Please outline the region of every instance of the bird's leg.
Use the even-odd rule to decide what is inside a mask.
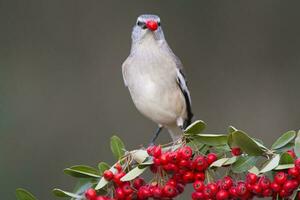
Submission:
[[[159,134],[163,128],[162,126],[159,126],[156,131],[154,137],[153,137],[149,146],[155,145],[154,144],[155,140],[158,138]]]

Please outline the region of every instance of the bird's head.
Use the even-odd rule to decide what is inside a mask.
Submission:
[[[136,23],[133,29],[132,36],[133,43],[134,42],[139,42],[146,38],[149,38],[154,39],[157,41],[164,40],[164,37],[163,32],[161,26],[160,18],[156,15],[152,15],[146,14],[148,15],[140,15],[137,19]]]

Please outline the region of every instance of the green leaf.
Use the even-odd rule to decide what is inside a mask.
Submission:
[[[295,140],[295,143],[294,150],[297,157],[300,157],[300,129],[297,134],[297,136]]]
[[[36,200],[36,197],[32,196],[34,195],[32,194],[28,191],[22,188],[18,188],[17,190],[16,188],[16,196],[18,200]]]
[[[242,173],[247,171],[252,168],[255,164],[258,158],[254,156],[246,156],[244,157],[240,156],[237,160],[232,166],[232,171],[235,173]]]
[[[275,154],[272,158],[272,159],[266,162],[263,167],[260,171],[260,173],[264,173],[272,170],[276,168],[279,164],[280,159],[280,155],[279,154]]]
[[[84,193],[87,189],[92,188],[95,183],[94,181],[95,181],[94,179],[90,179],[82,178],[83,179],[78,179],[78,180],[74,188],[72,193],[79,195]]]
[[[196,140],[198,139],[194,137],[191,141],[189,141],[186,145],[192,148],[194,152],[195,151],[196,151],[200,149],[204,146],[206,145],[202,143],[198,140]]]
[[[221,154],[225,154],[223,153],[230,152],[231,151],[230,147],[226,144],[227,145],[215,146],[214,149],[216,152],[216,153]]]
[[[153,164],[154,163],[152,158],[150,157],[149,157],[142,163],[138,165],[143,166],[149,166]]]
[[[144,162],[149,156],[147,152],[147,151],[140,149],[139,150],[135,150],[131,152],[132,157],[134,160],[140,164]]]
[[[251,167],[248,171],[250,173],[251,173],[258,175],[259,173],[259,169],[255,166]]]
[[[101,189],[109,183],[104,177],[102,177],[97,184],[95,188],[97,190]],[[115,168],[115,165],[117,164],[115,164],[109,169],[114,175],[117,171]]]
[[[219,159],[214,162],[209,166],[211,167],[221,167],[230,159],[228,158],[223,158]]]
[[[69,168],[64,169],[64,173],[77,178],[99,178],[100,176],[97,170],[89,166],[83,165],[77,165]]]
[[[83,199],[83,196],[78,195],[70,192],[64,191],[60,189],[55,188],[54,190],[53,188],[53,194],[58,197],[69,197],[77,199]]]
[[[242,150],[244,152],[251,156],[258,156],[263,154],[264,153],[264,149],[259,146],[256,142],[245,133],[241,131],[236,131],[232,133],[231,132],[231,137],[228,139],[233,140],[227,143],[230,143],[231,147],[233,147],[232,145],[240,147]]]
[[[278,149],[282,147],[283,147],[294,139],[296,135],[296,132],[292,130],[290,131],[289,131],[285,133],[275,141],[275,142],[272,146],[271,148],[274,149]]]
[[[201,155],[206,155],[208,150],[209,150],[209,146],[208,145],[204,145],[199,149],[199,153],[203,154]]]
[[[192,135],[198,134],[202,132],[206,127],[206,126],[205,122],[201,121],[202,120],[198,120],[194,122],[186,128],[184,132],[187,134]]]
[[[104,188],[103,187],[109,183],[103,176],[98,183],[95,188],[97,190]]]
[[[291,142],[280,148],[275,150],[277,154],[278,153],[285,152],[288,150],[292,150],[293,149],[295,145],[294,141]]]
[[[293,157],[289,154],[285,152],[281,154],[280,161],[279,163],[282,164],[293,164],[294,162],[294,161]]]
[[[227,144],[227,135],[219,134],[197,134],[196,139],[197,140],[202,143],[210,146],[216,146],[223,145]]]
[[[111,150],[116,159],[119,160],[125,153],[125,146],[121,139],[120,138],[116,136],[112,136],[110,142]]]
[[[107,163],[104,162],[100,162],[98,165],[98,167],[100,175],[101,177],[103,175],[104,171],[108,170],[110,167]]]
[[[263,141],[259,139],[255,138],[252,138],[255,143],[262,149],[265,151],[268,151],[268,148],[263,145]]]
[[[238,130],[239,129],[234,128],[236,127],[230,126],[228,128],[228,133],[232,133]]]
[[[138,166],[136,167],[130,171],[123,177],[122,176],[121,181],[125,182],[126,181],[130,181],[141,175],[148,167],[144,167]]]
[[[280,164],[274,169],[276,170],[280,170],[292,168],[294,167],[294,164]]]
[[[223,164],[223,166],[230,165],[236,162],[237,161],[237,157],[235,156],[234,156],[230,158]]]

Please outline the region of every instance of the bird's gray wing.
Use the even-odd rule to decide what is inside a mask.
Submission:
[[[184,69],[182,64],[180,60],[173,52],[167,43],[166,42],[164,46],[163,44],[163,48],[170,53],[170,55],[174,58],[177,69],[177,82],[184,96],[186,104],[187,114],[187,119],[186,119],[184,127],[186,128],[187,126],[191,124],[191,122],[193,115],[191,107],[191,98],[190,93],[187,86],[187,81],[183,72]]]
[[[180,88],[182,93],[183,93],[185,99],[187,112],[187,119],[185,121],[184,128],[185,128],[192,123],[191,122],[193,115],[191,107],[191,98],[190,93],[188,89],[187,84],[185,77],[180,68],[177,68],[177,82]]]
[[[122,70],[123,80],[126,87],[127,87],[126,74],[126,72],[127,66],[129,62],[130,56],[123,62],[122,66]]]

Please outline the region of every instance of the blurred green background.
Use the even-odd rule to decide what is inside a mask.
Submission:
[[[174,51],[181,59],[186,69],[193,102],[194,119],[203,119],[208,125],[207,132],[223,133],[229,125],[233,125],[264,141],[268,146],[282,133],[287,130],[300,128],[300,50],[299,1],[177,1],[173,0],[157,1],[115,1],[47,0],[33,1],[0,0],[0,177],[1,199],[14,200],[14,188],[21,187],[29,188],[39,199],[54,199],[50,191],[53,187],[58,186],[67,190],[72,188],[74,179],[63,174],[62,169],[75,164],[88,164],[94,166],[100,161],[113,162],[108,143],[110,136],[114,133],[118,134],[130,149],[149,142],[156,125],[144,117],[136,110],[124,85],[121,73],[121,64],[129,54],[131,29],[138,15],[146,13],[154,13],[160,15],[166,38]],[[169,140],[167,133],[162,135],[159,141],[164,142]],[[190,199],[187,195],[180,199]]]

